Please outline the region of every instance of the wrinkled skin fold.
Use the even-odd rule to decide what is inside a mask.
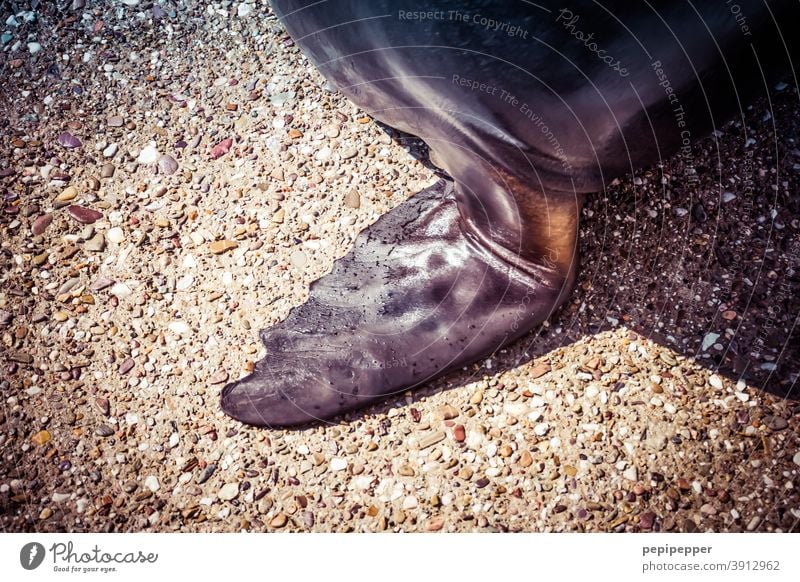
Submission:
[[[781,23],[797,23],[800,2],[742,0],[739,4],[748,24],[746,33],[725,2],[575,2],[567,8],[556,2],[404,2],[402,8],[386,0],[371,2],[272,0],[275,11],[301,49],[334,86],[375,118],[427,141],[435,161],[451,177],[412,197],[360,234],[351,252],[335,263],[332,272],[313,283],[307,303],[292,310],[286,320],[260,333],[267,352],[252,374],[224,387],[220,401],[225,412],[244,423],[261,426],[295,426],[333,417],[424,384],[434,378],[485,357],[539,325],[567,299],[575,279],[578,219],[585,194],[601,190],[609,180],[660,160],[736,115],[790,65],[797,52],[793,31],[783,31]],[[412,15],[435,11],[441,16],[426,18]]]

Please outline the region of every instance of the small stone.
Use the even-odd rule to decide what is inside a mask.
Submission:
[[[737,316],[736,312],[731,310],[727,310],[722,312],[722,316],[724,320],[730,321],[736,318]]]
[[[640,516],[639,526],[643,529],[652,529],[655,521],[656,516],[654,512],[649,511],[644,513]]]
[[[218,495],[219,499],[223,501],[230,501],[236,498],[239,494],[239,487],[237,483],[227,483],[219,490]]]
[[[179,167],[177,162],[172,156],[164,154],[158,158],[158,166],[160,171],[167,176],[175,174]]]
[[[793,457],[793,461],[796,465],[800,466],[800,452],[797,452]]]
[[[113,143],[105,148],[102,152],[103,157],[108,158],[113,158],[116,153],[117,153],[118,149],[118,145]]]
[[[458,410],[454,407],[448,404],[446,404],[440,407],[439,412],[443,420],[450,420],[457,417],[459,414]]]
[[[212,253],[216,255],[219,255],[238,247],[238,242],[231,240],[221,240],[210,243],[209,248]]]
[[[533,461],[532,456],[528,450],[524,450],[520,456],[519,463],[521,467],[526,468],[531,466]]]
[[[285,514],[281,513],[274,517],[270,522],[270,527],[277,528],[282,528],[288,523],[288,518]]]
[[[69,186],[63,190],[56,198],[57,201],[62,202],[70,201],[74,199],[78,196],[78,190],[73,186]]]
[[[638,481],[638,469],[634,466],[629,466],[624,472],[623,470],[622,476],[626,479],[630,481]]]
[[[198,485],[205,483],[212,476],[216,469],[216,464],[212,463],[207,466],[198,477],[197,482]]]
[[[348,147],[340,152],[340,156],[342,160],[346,160],[354,158],[357,155],[358,151],[355,147]]]
[[[95,400],[95,404],[99,411],[105,416],[109,416],[110,412],[110,403],[108,399],[103,397],[97,397]]]
[[[102,213],[96,210],[76,205],[68,206],[68,212],[74,220],[82,224],[92,224],[103,217]]]
[[[546,435],[550,428],[548,423],[545,422],[536,424],[533,429],[534,434],[538,436],[542,436]]]
[[[708,383],[713,387],[718,390],[723,390],[723,383],[720,377],[713,373],[708,379]]]
[[[352,189],[345,195],[344,202],[345,206],[349,208],[356,209],[360,209],[360,196],[357,190]]]
[[[118,370],[120,374],[126,374],[134,367],[135,363],[132,358],[126,358],[120,365]]]
[[[63,147],[67,149],[72,149],[80,147],[82,145],[80,140],[68,132],[64,132],[57,137],[57,143]]]
[[[121,116],[112,116],[107,119],[107,126],[115,128],[123,126],[124,122],[124,118]]]
[[[463,442],[466,438],[465,427],[459,424],[455,426],[453,431],[455,442]]]
[[[119,227],[111,227],[106,233],[106,240],[112,243],[117,244],[122,243],[125,239],[125,237],[123,229]]]
[[[214,146],[211,153],[211,159],[217,159],[221,157],[227,153],[232,146],[233,140],[229,138],[224,140],[223,140]]]
[[[155,144],[153,142],[141,150],[136,160],[139,164],[146,165],[150,165],[154,164],[158,161],[160,156]]]
[[[153,475],[149,475],[151,476],[146,477],[144,481],[144,486],[152,492],[154,493],[158,491],[160,487],[159,480]]]
[[[114,433],[114,429],[109,426],[104,424],[98,426],[95,432],[99,437],[106,438],[111,437]]]
[[[191,328],[185,321],[180,320],[174,321],[168,324],[168,329],[174,333],[178,335],[187,335],[191,330]]]
[[[435,516],[428,520],[425,526],[425,530],[430,532],[439,531],[444,527],[445,520],[443,516]]]
[[[761,517],[758,516],[754,516],[748,523],[746,527],[747,531],[755,531],[761,522]]]
[[[110,163],[105,163],[101,168],[101,178],[113,178],[116,169],[114,164]]]
[[[530,378],[537,379],[551,371],[551,367],[549,363],[539,363],[534,366],[530,371]]]
[[[298,250],[294,250],[290,256],[290,261],[292,265],[296,268],[301,270],[306,267],[308,262],[307,256],[302,250],[296,249]]]
[[[43,430],[36,433],[31,439],[34,444],[40,446],[46,444],[51,441],[51,436],[50,432],[46,430]]]
[[[53,215],[49,213],[43,215],[36,218],[33,223],[31,229],[34,236],[42,235],[48,227],[53,221]]]
[[[775,416],[769,416],[765,418],[765,423],[767,427],[774,431],[780,431],[785,429],[788,427],[788,423],[787,419],[781,417]]]
[[[29,353],[12,350],[9,350],[7,353],[9,359],[15,362],[26,364],[30,364],[33,362],[33,358]]]
[[[61,503],[65,502],[69,500],[71,496],[69,493],[62,493],[56,492],[52,494],[51,499],[54,503]]]
[[[343,458],[339,457],[334,457],[330,463],[330,470],[334,472],[345,470],[347,468],[348,464],[347,460]]]
[[[470,403],[474,405],[476,405],[482,402],[483,398],[483,392],[480,390],[475,391],[470,398]]]
[[[101,233],[96,233],[95,235],[84,243],[84,249],[91,252],[102,252],[105,248],[105,239]]]
[[[223,370],[211,376],[208,381],[210,385],[214,385],[223,383],[227,381],[229,377],[228,372]]]
[[[437,443],[442,441],[446,436],[443,431],[439,431],[435,432],[429,433],[419,439],[418,444],[420,449],[425,449]]]

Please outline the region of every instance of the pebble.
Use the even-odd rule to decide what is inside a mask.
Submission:
[[[151,165],[156,163],[159,159],[160,155],[155,144],[156,143],[151,143],[140,151],[136,159],[139,164],[146,165]]]
[[[111,243],[118,244],[124,242],[125,238],[124,232],[122,228],[118,227],[111,227],[106,233],[106,240]]]
[[[227,371],[223,370],[213,375],[209,378],[208,382],[213,385],[220,384],[227,382],[229,375]]]
[[[207,466],[201,473],[198,477],[196,481],[198,485],[205,483],[215,472],[217,467],[216,464],[212,463]]]
[[[118,149],[118,145],[113,143],[105,148],[102,152],[103,157],[108,158],[112,158],[117,153]]]
[[[82,224],[91,224],[103,218],[103,214],[96,210],[77,205],[68,206],[68,212],[74,220]]]
[[[156,476],[150,475],[145,478],[144,483],[145,488],[154,493],[160,489],[160,485],[158,480]]]
[[[75,199],[78,195],[78,190],[73,186],[69,186],[63,190],[56,198],[57,201],[62,202],[70,201]]]
[[[459,424],[455,426],[453,430],[454,438],[457,442],[463,442],[466,438],[465,426]]]
[[[288,521],[288,517],[284,514],[280,513],[273,518],[270,522],[270,527],[277,528],[282,528],[286,525]]]
[[[769,416],[765,418],[765,423],[767,427],[774,431],[780,431],[786,429],[788,426],[788,422],[785,418],[777,416]]]
[[[757,529],[761,522],[761,517],[757,516],[754,516],[748,523],[746,527],[747,532],[748,531],[753,531]]]
[[[32,436],[31,440],[34,444],[40,446],[48,443],[51,439],[51,435],[49,431],[45,430],[41,430]]]
[[[626,479],[630,481],[634,481],[634,482],[638,480],[638,471],[635,466],[631,466],[623,471],[622,476]]]
[[[547,434],[550,429],[549,423],[544,422],[543,423],[539,423],[534,426],[533,431],[535,435],[539,436],[543,436]]]
[[[361,205],[360,199],[360,195],[357,190],[352,189],[347,192],[344,198],[344,203],[346,207],[354,209],[359,209]]]
[[[33,223],[31,229],[34,236],[37,236],[43,234],[53,221],[53,214],[47,213],[36,218]]]
[[[234,249],[238,247],[238,242],[231,240],[220,240],[212,242],[209,246],[209,249],[213,254],[218,255],[222,254],[230,250]]]
[[[534,379],[538,379],[546,374],[551,371],[551,365],[548,363],[539,363],[534,366],[530,371],[530,377]]]
[[[655,513],[650,511],[643,513],[640,517],[639,524],[642,529],[652,529],[654,525],[656,517]]]
[[[74,149],[82,146],[81,141],[69,132],[65,132],[60,134],[57,138],[57,143],[63,147],[67,149]]]
[[[95,432],[99,437],[106,438],[114,435],[114,429],[109,426],[105,424],[100,424],[97,428]]]
[[[445,518],[442,516],[436,516],[429,519],[425,525],[425,531],[433,532],[442,530],[445,524]]]
[[[446,436],[443,431],[436,431],[422,436],[419,440],[418,443],[420,449],[425,449],[430,447],[442,441]]]
[[[96,233],[94,236],[85,242],[84,247],[87,251],[96,252],[102,252],[105,248],[105,239],[101,233]]]
[[[800,452],[797,452],[793,457],[793,461],[796,465],[800,466]]]
[[[292,265],[296,268],[301,270],[305,268],[308,263],[308,259],[306,254],[302,250],[296,249],[298,250],[293,251],[290,257],[290,261]]]
[[[714,374],[709,376],[708,383],[713,387],[718,390],[723,390],[723,383],[720,377]]]
[[[168,176],[173,175],[178,169],[178,163],[172,156],[164,154],[166,155],[161,155],[158,159],[158,166],[160,171],[164,174]]]
[[[239,485],[236,483],[227,483],[219,490],[218,495],[219,499],[223,501],[230,501],[238,497],[239,493]]]
[[[229,138],[223,140],[218,143],[212,148],[211,155],[211,159],[217,159],[221,157],[227,153],[230,149],[232,145],[233,140]]]
[[[116,169],[115,165],[111,163],[106,163],[102,165],[100,173],[101,177],[105,179],[113,177],[115,173]]]
[[[330,470],[334,472],[339,471],[345,470],[347,468],[348,464],[347,460],[343,458],[339,457],[334,457],[330,462]]]
[[[99,411],[105,416],[109,416],[110,412],[110,403],[108,399],[103,397],[97,397],[95,400],[95,404]]]

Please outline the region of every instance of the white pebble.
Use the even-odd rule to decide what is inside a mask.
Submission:
[[[535,435],[540,436],[544,436],[548,432],[550,427],[548,423],[546,422],[535,425],[533,430]]]
[[[141,164],[146,165],[154,164],[159,160],[160,155],[156,147],[155,143],[151,143],[151,144],[142,149],[139,154],[137,158],[137,162]]]
[[[106,233],[106,237],[107,241],[112,243],[119,244],[125,240],[124,231],[119,227],[111,227]]]
[[[330,463],[330,469],[335,472],[343,470],[347,468],[347,460],[343,458],[339,457],[334,457]]]

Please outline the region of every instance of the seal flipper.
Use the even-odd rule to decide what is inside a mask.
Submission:
[[[419,386],[440,375],[485,357],[533,328],[549,316],[567,296],[574,279],[574,267],[524,260],[524,265],[512,265],[469,234],[459,210],[451,182],[443,180],[390,211],[358,236],[353,250],[335,263],[332,272],[312,284],[308,302],[292,310],[284,321],[260,333],[267,352],[252,374],[223,388],[222,406],[226,413],[243,422],[260,426],[291,426],[327,419]],[[557,234],[574,241],[575,231]]]

